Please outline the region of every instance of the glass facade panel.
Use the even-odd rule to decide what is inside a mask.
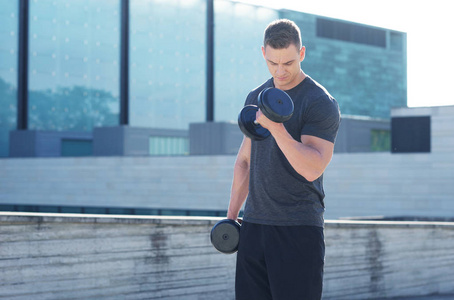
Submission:
[[[176,137],[150,137],[149,142],[149,155],[189,155],[189,143],[188,138]]]
[[[19,5],[17,0],[0,1],[0,157],[4,157],[8,156],[9,150],[9,131],[15,129],[17,124],[17,85],[18,39],[18,21],[19,17],[18,12]]]
[[[263,33],[267,25],[272,21],[279,18],[279,12],[271,9],[223,0],[216,0],[215,5],[215,68],[215,121],[236,121],[248,93],[266,80],[271,77],[264,61],[261,50],[263,43]]]
[[[398,51],[402,51],[403,47],[403,34],[398,32],[390,32],[390,49],[393,50]]]
[[[369,149],[373,152],[389,152],[391,148],[391,137],[390,130],[371,130],[371,149]]]
[[[186,1],[172,0],[130,0],[130,43],[129,78],[130,82],[129,93],[130,98],[129,115],[130,125],[142,127],[180,129],[188,129],[190,123],[205,121],[206,65],[206,0],[190,0]]]
[[[356,43],[368,45],[381,47],[386,48],[386,30],[382,29],[374,28],[359,24],[355,24],[348,22],[334,20],[330,20],[321,18],[317,18],[316,24],[317,26],[317,36],[327,38]]]
[[[93,127],[118,125],[119,105],[120,10],[120,0],[69,0],[63,1],[41,0],[34,0],[30,2],[29,21],[29,129],[42,130],[67,130],[90,131]]]
[[[62,139],[61,144],[61,156],[69,156],[73,157],[78,156],[91,156],[93,153],[93,142],[90,140],[67,139],[66,139]]]

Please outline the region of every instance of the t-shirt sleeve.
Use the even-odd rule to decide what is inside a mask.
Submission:
[[[340,122],[340,113],[338,104],[336,100],[326,95],[319,98],[308,108],[304,114],[304,125],[301,132],[301,135],[308,135],[315,136],[334,143],[336,138]]]
[[[269,80],[268,80],[260,86],[251,91],[248,95],[245,101],[244,105],[257,105],[257,98],[260,92],[264,89],[268,87],[273,87],[273,82],[271,77]]]
[[[254,104],[254,93],[252,92],[250,93],[249,93],[245,101],[244,105],[247,106],[245,105],[250,105]]]

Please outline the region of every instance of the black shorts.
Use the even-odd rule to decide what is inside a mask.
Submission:
[[[239,247],[237,255],[237,261],[235,287],[236,300],[265,300],[269,299],[278,300],[317,300],[321,299],[322,291],[325,248],[323,228],[312,226],[272,226],[243,222],[241,227]]]

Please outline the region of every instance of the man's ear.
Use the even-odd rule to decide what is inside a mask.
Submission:
[[[306,49],[305,46],[302,46],[300,50],[300,62],[302,62],[305,58],[305,53]]]

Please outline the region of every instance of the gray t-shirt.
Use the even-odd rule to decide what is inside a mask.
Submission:
[[[283,226],[304,225],[323,227],[324,222],[323,215],[325,209],[323,200],[325,196],[323,188],[323,175],[311,183],[294,170],[278,146],[273,136],[270,136],[263,141],[252,141],[249,192],[245,206],[243,217],[245,221],[258,224]],[[338,103],[322,86],[308,76],[298,86],[286,91],[294,103],[294,112],[292,118],[284,124],[287,130],[295,140],[301,141],[301,135],[309,135],[318,137],[334,143],[340,122],[340,113]],[[268,87],[274,87],[272,78],[248,94],[245,104],[257,104],[257,98],[260,91]]]

